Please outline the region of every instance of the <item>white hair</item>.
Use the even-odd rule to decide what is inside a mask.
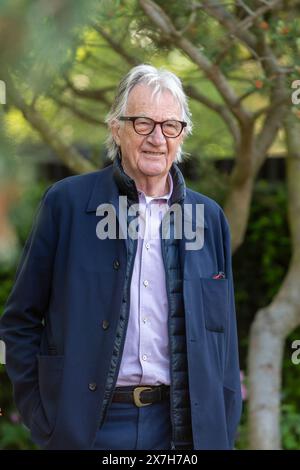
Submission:
[[[189,110],[187,98],[183,90],[182,84],[180,80],[174,73],[162,68],[158,69],[152,66],[145,64],[141,64],[131,69],[121,81],[118,87],[114,101],[110,110],[106,118],[106,122],[109,127],[109,135],[106,141],[108,156],[113,161],[119,152],[119,148],[114,139],[111,130],[112,123],[125,113],[129,94],[134,87],[139,84],[145,84],[153,88],[153,95],[158,95],[162,92],[168,90],[179,103],[182,111],[182,120],[188,123],[184,131],[186,135],[191,134],[192,130],[191,112]],[[176,163],[182,161],[183,155],[182,146],[180,145],[175,159]]]

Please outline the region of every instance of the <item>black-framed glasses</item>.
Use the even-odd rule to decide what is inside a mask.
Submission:
[[[177,120],[156,121],[152,119],[147,117],[133,116],[121,116],[118,120],[125,121],[132,121],[134,129],[137,134],[146,136],[151,134],[158,123],[161,128],[163,135],[168,138],[175,138],[179,136],[184,128],[184,127],[188,126],[186,122]]]

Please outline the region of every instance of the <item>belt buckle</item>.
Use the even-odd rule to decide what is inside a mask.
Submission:
[[[142,403],[140,399],[140,393],[146,390],[150,390],[151,392],[152,388],[150,387],[137,387],[133,390],[133,394],[134,404],[138,407],[142,407],[147,406],[153,404],[151,403]]]

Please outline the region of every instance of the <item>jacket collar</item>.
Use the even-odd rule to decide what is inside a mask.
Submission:
[[[119,154],[115,159],[113,165],[113,176],[117,186],[121,195],[127,195],[130,204],[139,202],[137,189],[134,180],[125,173],[122,166]],[[173,181],[173,191],[169,201],[170,205],[175,204],[181,204],[184,202],[187,204],[192,204],[192,201],[190,201],[186,191],[186,187],[183,175],[177,165],[173,163],[170,169],[171,176]],[[187,220],[191,225],[194,231],[196,230],[196,218],[191,216],[193,215],[188,213],[186,215]],[[205,217],[199,224],[205,228],[208,228],[208,226]]]
[[[115,159],[113,165],[113,176],[116,183],[119,189],[120,195],[126,195],[131,202],[136,203],[138,202],[138,192],[134,180],[127,175],[124,171],[121,162],[119,154]],[[182,174],[177,165],[173,163],[170,169],[171,176],[173,181],[173,191],[170,200],[170,204],[178,203],[182,203],[186,196],[186,188],[184,178]]]
[[[117,210],[119,206],[119,195],[127,195],[128,199],[138,202],[138,195],[135,183],[123,170],[119,157],[114,160],[114,163],[103,170],[99,171],[90,195],[86,210],[86,212],[96,212],[98,205],[104,203],[112,203]],[[170,170],[173,181],[173,192],[170,200],[170,204],[180,203],[184,203],[193,205],[193,201],[186,189],[186,188],[183,176],[177,165],[174,162]],[[208,227],[205,217],[203,223],[205,228],[209,228]],[[195,230],[195,222],[193,219],[192,224],[193,230]],[[102,174],[106,171],[106,175]]]
[[[99,170],[91,191],[89,199],[86,208],[86,212],[96,212],[97,208],[100,204],[107,203],[111,203],[116,206],[118,199],[119,195],[119,191],[117,186],[113,177],[113,166],[112,164],[102,170]]]
[[[134,180],[125,173],[121,164],[121,160],[118,154],[113,163],[113,176],[119,190],[120,195],[128,197],[130,203],[138,203],[138,192]]]

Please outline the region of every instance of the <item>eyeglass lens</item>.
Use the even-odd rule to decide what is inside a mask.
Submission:
[[[182,130],[182,126],[181,122],[174,120],[167,120],[161,125],[163,134],[168,137],[175,137],[180,134]],[[137,133],[144,135],[150,134],[154,129],[155,123],[152,119],[148,118],[141,118],[136,119],[134,123],[134,127]]]

